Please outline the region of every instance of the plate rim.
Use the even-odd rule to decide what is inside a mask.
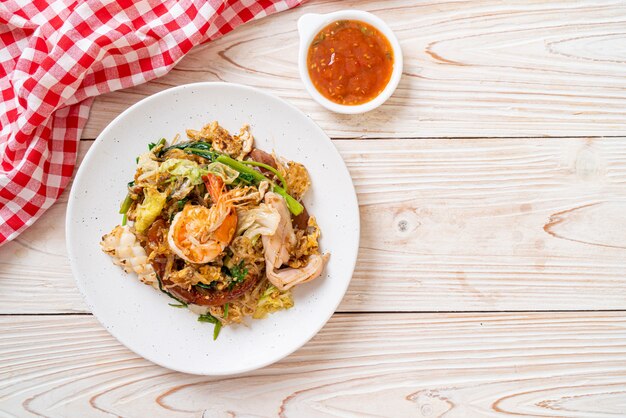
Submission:
[[[259,88],[236,83],[222,82],[194,82],[171,87],[143,98],[126,109],[112,120],[99,134],[86,154],[72,179],[72,185],[68,198],[65,226],[66,245],[72,276],[84,302],[92,315],[104,329],[122,345],[140,357],[167,369],[195,375],[214,376],[228,376],[237,375],[266,367],[279,361],[289,356],[307,344],[330,320],[343,300],[353,277],[360,248],[361,224],[358,198],[352,177],[343,158],[332,140],[312,118],[287,100]],[[73,234],[73,227],[71,221],[74,217],[76,196],[78,192],[76,186],[76,180],[83,176],[91,160],[97,156],[94,146],[104,140],[110,130],[123,118],[129,113],[141,106],[162,96],[181,90],[206,87],[220,86],[244,90],[258,94],[268,99],[280,102],[310,120],[315,128],[332,146],[342,162],[338,169],[343,170],[349,181],[352,191],[345,199],[353,200],[356,210],[356,242],[351,254],[353,260],[350,267],[350,276],[340,290],[341,296],[333,308],[328,310],[325,318],[291,349],[270,358],[257,364],[244,367],[233,367],[230,371],[202,372],[196,371],[182,367],[175,367],[165,364],[149,353],[141,353],[133,347],[127,344],[100,319],[88,297],[85,289],[79,279],[80,275],[75,255],[74,244],[70,238]]]

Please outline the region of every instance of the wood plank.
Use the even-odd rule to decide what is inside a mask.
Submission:
[[[0,376],[0,415],[25,417],[36,416],[111,416],[190,417],[263,416],[301,417],[338,416],[450,417],[485,416],[617,417],[622,415],[626,406],[626,318],[623,313],[527,313],[521,314],[387,314],[335,315],[322,331],[307,345],[279,363],[258,371],[230,378],[201,377],[168,371],[137,356],[119,344],[90,316],[0,317]]]
[[[605,139],[531,139],[334,141],[352,173],[361,207],[362,227],[361,247],[355,275],[339,311],[462,311],[626,309],[626,168],[626,138]],[[0,250],[0,313],[54,313],[87,311],[72,279],[65,251],[64,225],[67,196],[66,192],[56,205],[18,239]],[[81,156],[85,153],[91,142],[82,141]]]
[[[548,1],[542,0],[505,2],[462,0],[450,2],[388,0],[383,6],[373,1],[311,1],[300,7],[242,27],[218,41],[196,48],[166,76],[141,86],[101,96],[96,100],[84,137],[93,138],[121,111],[146,96],[170,87],[198,81],[225,81],[260,87],[291,102],[313,118],[333,137],[485,137],[622,135],[626,128],[626,59],[623,53],[626,3],[614,0]],[[365,115],[351,116],[333,114],[315,103],[305,91],[297,72],[298,35],[295,28],[298,17],[307,12],[323,13],[351,8],[373,11],[390,25],[400,40],[405,58],[404,74],[396,93],[386,105]]]

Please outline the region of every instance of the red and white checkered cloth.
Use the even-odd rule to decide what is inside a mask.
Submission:
[[[56,201],[69,181],[75,165],[78,143],[94,97],[104,93],[137,85],[166,74],[193,46],[225,34],[244,22],[295,6],[303,0],[164,0],[123,1],[97,0],[6,0],[0,3],[0,158],[0,245],[16,237]]]

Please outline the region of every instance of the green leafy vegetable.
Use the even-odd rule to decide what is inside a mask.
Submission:
[[[224,306],[224,318],[228,318],[229,305],[228,301]]]
[[[234,267],[229,268],[229,272],[233,280],[232,281],[231,286],[240,283],[244,281],[248,273],[248,269],[244,267],[244,262],[242,261],[237,265],[232,266]]]
[[[249,167],[245,164],[226,155],[213,151],[210,143],[198,141],[199,142],[189,142],[173,145],[163,149],[157,153],[159,156],[171,149],[180,149],[186,152],[201,156],[211,161],[216,161],[231,167],[239,172],[239,178],[258,185],[261,181],[267,181],[271,183],[269,179],[259,172]],[[291,213],[296,216],[303,212],[303,206],[296,200],[283,188],[274,184],[271,190],[284,198]]]
[[[148,144],[148,148],[150,151],[154,148],[158,146],[164,145],[166,143],[166,139],[165,138],[161,138],[157,143],[150,143]]]
[[[119,213],[122,214],[126,214],[130,208],[133,202],[133,200],[130,193],[128,193],[125,198],[121,203]]]
[[[125,198],[121,203],[119,213],[124,215],[123,216],[122,221],[122,226],[125,226],[127,223],[127,213],[131,206],[132,206],[133,200],[131,197],[131,194],[132,193],[128,192]],[[129,188],[135,185],[134,180],[133,181],[126,183]]]
[[[127,213],[131,206],[132,206],[133,200],[130,192],[128,192],[125,198],[121,203],[119,213],[123,214],[122,225],[122,226],[126,225],[127,221]],[[134,186],[134,180],[126,184],[129,188],[133,186]]]
[[[195,154],[208,159],[212,161],[216,159],[219,154],[213,151],[210,143],[198,141],[196,142],[187,142],[174,145],[164,148],[156,154],[157,156],[161,156],[168,151],[172,149],[180,149],[186,151],[184,152]]]
[[[220,331],[221,331],[222,323],[218,321],[215,325],[214,328],[213,336],[213,340],[216,340],[219,335]]]
[[[231,184],[239,177],[240,173],[236,170],[226,165],[219,162],[212,162],[207,167],[207,171],[220,177],[221,177],[225,184]]]
[[[273,186],[272,191],[281,196],[285,199],[288,208],[292,214],[296,216],[300,214],[304,209],[301,203],[288,194],[286,190],[278,186]]]
[[[184,304],[178,304],[168,303],[169,306],[177,308],[184,308],[188,305]]]
[[[292,308],[294,304],[291,293],[290,291],[281,292],[271,284],[262,294],[259,299],[254,313],[252,318],[259,319],[265,318],[269,314],[280,310]]]
[[[216,161],[220,162],[231,167],[235,169],[241,173],[245,173],[249,175],[255,182],[259,183],[262,181],[270,181],[263,174],[247,166],[240,161],[233,159],[226,155],[221,154],[217,156]]]
[[[247,166],[241,162],[233,159],[225,155],[219,155],[215,160],[227,165],[235,169],[241,173],[245,173],[249,175],[254,179],[254,183],[258,184],[263,181],[269,181],[269,179],[259,172]],[[284,198],[291,213],[297,216],[302,212],[304,208],[300,203],[287,193],[285,189],[276,185],[272,185],[272,191],[278,194]]]
[[[271,166],[260,162],[254,161],[241,161],[241,163],[248,165],[254,166],[261,167],[275,174],[280,181],[282,185],[285,190],[287,188],[287,184],[285,179],[280,172]]]
[[[195,286],[210,290],[214,289],[214,286],[211,284],[206,285],[208,284],[200,283],[195,284]]]
[[[251,175],[247,173],[241,173],[240,171],[238,179],[241,180],[246,183],[250,184],[254,182],[254,176]]]
[[[215,317],[209,313],[205,313],[207,314],[202,314],[198,316],[198,322],[206,322],[215,324],[216,323],[220,321]]]
[[[144,232],[154,221],[160,214],[166,202],[167,194],[159,192],[156,188],[144,188],[144,199],[142,203],[137,206],[135,225],[135,229],[140,233]]]
[[[206,322],[214,324],[214,326],[213,339],[216,340],[220,332],[222,325],[222,323],[215,317],[209,313],[199,315],[198,320],[200,322]]]
[[[168,173],[173,176],[184,177],[189,179],[192,185],[196,185],[203,184],[202,176],[206,175],[209,171],[201,167],[196,163],[192,161],[184,159],[170,158],[162,163],[159,168],[159,172],[164,173]]]

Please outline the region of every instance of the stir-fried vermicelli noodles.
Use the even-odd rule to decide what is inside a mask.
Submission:
[[[291,287],[314,279],[320,275],[329,256],[321,253],[318,244],[320,232],[314,217],[308,214],[300,201],[311,183],[305,166],[254,148],[254,139],[246,124],[237,135],[232,135],[215,121],[198,130],[187,130],[188,141],[180,142],[177,136],[170,145],[163,139],[148,146],[148,151],[138,157],[134,180],[128,183],[128,193],[120,208],[124,220],[102,239],[101,248],[128,272],[135,272],[141,281],[162,291],[175,299],[171,306],[187,307],[199,316],[198,321],[214,323],[214,339],[223,325],[242,322],[247,315],[260,320],[275,311],[292,307]]]

